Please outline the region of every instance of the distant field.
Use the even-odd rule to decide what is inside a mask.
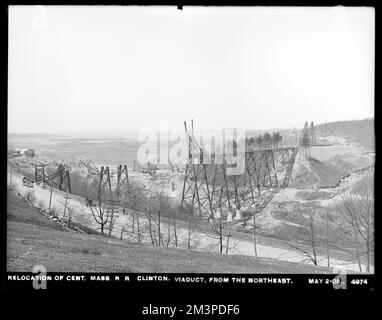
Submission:
[[[69,136],[27,135],[10,135],[8,138],[8,148],[30,148],[34,149],[39,157],[54,160],[68,161],[69,160],[91,160],[95,163],[101,165],[113,165],[126,164],[132,167],[137,154],[137,150],[142,143],[131,137],[127,138],[106,138],[102,137],[98,138],[73,138]]]
[[[42,216],[38,209],[32,207],[12,193],[8,195],[7,249],[7,271],[31,271],[34,266],[38,264],[44,265],[48,271],[67,272],[168,272],[239,273],[332,273],[332,269],[276,260],[235,255],[221,255],[217,253],[210,253],[168,248],[161,248],[134,244],[126,241],[103,237],[99,235],[83,235],[65,231],[54,222]]]
[[[116,140],[104,141],[73,140],[56,143],[52,148],[53,150],[36,150],[40,155],[52,159],[58,159],[63,161],[77,159],[91,159],[94,163],[99,164],[115,165],[124,164],[133,165],[133,161],[136,160],[137,151],[141,143],[141,142],[126,140]]]

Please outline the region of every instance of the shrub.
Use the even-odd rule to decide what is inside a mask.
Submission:
[[[58,217],[58,209],[56,207],[52,207],[50,210],[50,214],[54,216],[54,217]]]

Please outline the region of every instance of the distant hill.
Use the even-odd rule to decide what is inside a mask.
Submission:
[[[347,142],[355,143],[359,143],[369,151],[374,151],[375,149],[374,119],[365,119],[363,120],[339,121],[326,123],[326,136],[335,136],[345,138]],[[317,137],[318,136],[325,136],[325,124],[320,124],[315,127]]]
[[[38,144],[45,143],[49,143],[53,140],[58,139],[68,139],[68,136],[59,134],[50,134],[30,133],[8,133],[8,149],[19,148],[35,148],[35,145]]]

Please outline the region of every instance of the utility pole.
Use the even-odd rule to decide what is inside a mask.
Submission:
[[[65,217],[66,211],[68,198],[69,200],[70,198],[68,195],[68,190],[65,197],[64,196],[65,200],[64,212],[63,216]]]
[[[52,195],[52,187],[51,185],[50,191],[50,195],[49,206],[49,211],[51,209],[51,205]]]

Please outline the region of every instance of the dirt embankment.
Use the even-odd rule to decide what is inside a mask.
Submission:
[[[373,159],[361,146],[343,144],[328,146],[315,146],[310,148],[306,159],[299,156],[293,172],[289,187],[301,190],[313,188],[332,188],[337,187],[340,181],[351,174],[369,167],[373,165]]]

